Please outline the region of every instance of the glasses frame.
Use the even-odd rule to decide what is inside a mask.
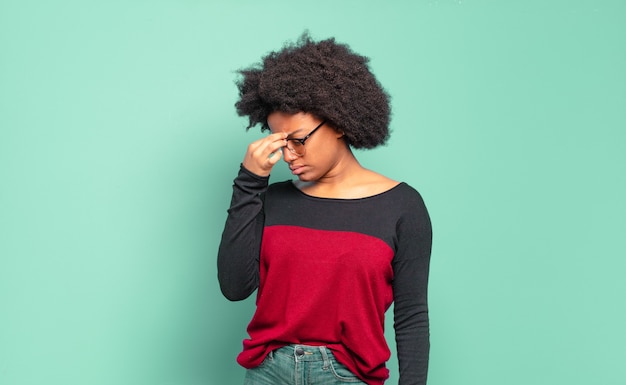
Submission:
[[[297,156],[303,156],[306,152],[305,142],[321,127],[326,123],[326,120],[323,120],[319,125],[314,128],[311,132],[304,137],[302,138],[286,138],[287,144],[286,146],[289,151],[293,154]],[[289,147],[289,141],[297,142],[301,144],[304,151],[300,154],[299,154],[293,149]]]

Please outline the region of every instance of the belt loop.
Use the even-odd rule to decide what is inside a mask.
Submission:
[[[294,361],[296,362],[300,361],[297,359],[299,358],[298,353],[298,346],[296,345],[292,345],[291,347],[293,351]]]
[[[322,346],[319,347],[319,348],[323,358],[323,370],[327,370],[330,364],[329,358],[326,349],[326,347]]]

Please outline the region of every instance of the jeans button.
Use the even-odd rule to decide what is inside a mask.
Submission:
[[[300,356],[303,355],[304,355],[304,349],[300,347],[297,347],[295,350],[296,355]]]

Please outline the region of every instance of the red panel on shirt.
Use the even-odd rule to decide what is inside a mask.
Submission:
[[[257,298],[257,310],[248,328],[249,339],[244,340],[244,349],[237,361],[246,368],[257,367],[269,351],[288,344],[325,345],[332,349],[337,359],[370,385],[382,384],[388,376],[388,371],[381,362],[381,357],[389,358],[390,352],[384,338],[384,314],[394,300],[391,285],[393,274],[391,263],[394,253],[387,243],[376,237],[355,232],[320,230],[294,226],[276,225],[265,227],[260,259],[260,283]]]

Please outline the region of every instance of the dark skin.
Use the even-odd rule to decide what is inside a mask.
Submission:
[[[280,159],[284,159],[298,180],[293,183],[303,192],[309,195],[323,198],[354,199],[375,195],[395,187],[398,182],[361,166],[349,147],[343,139],[343,134],[326,123],[315,132],[305,143],[306,153],[301,156],[296,155],[286,148],[288,138],[302,138],[323,121],[310,114],[301,112],[292,114],[276,111],[268,115],[267,123],[273,133],[250,144],[243,161],[243,167],[260,176],[268,176]]]

